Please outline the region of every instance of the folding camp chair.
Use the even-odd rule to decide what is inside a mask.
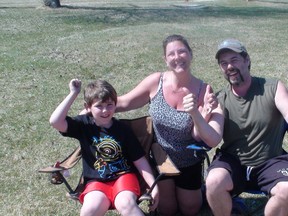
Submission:
[[[195,143],[187,146],[187,149],[189,149],[193,151],[194,156],[200,158],[202,163],[202,177],[203,185],[205,182],[205,177],[207,176],[206,169],[210,164],[210,160],[209,156],[207,152],[209,152],[212,148],[202,141]]]
[[[200,142],[194,143],[187,146],[187,150],[188,149],[193,152],[194,156],[199,158],[201,159],[202,167],[202,188],[201,188],[203,203],[202,208],[204,208],[208,207],[208,203],[206,197],[206,191],[205,180],[207,176],[207,169],[210,164],[210,159],[208,153],[211,149],[207,144],[202,141]]]
[[[121,119],[119,120],[131,127],[132,130],[138,139],[144,149],[146,153],[146,157],[150,162],[152,157],[153,159],[152,165],[157,171],[157,176],[154,183],[149,189],[145,182],[139,174],[139,179],[142,195],[139,199],[139,202],[146,200],[151,200],[151,193],[154,187],[160,179],[164,176],[170,176],[179,175],[180,173],[166,153],[163,150],[159,144],[153,142],[153,135],[152,122],[151,117],[147,116],[134,119]],[[72,188],[65,177],[66,176],[62,173],[68,170],[73,168],[81,158],[81,149],[79,145],[66,159],[53,165],[39,170],[39,172],[44,173],[49,173],[50,179],[51,184],[59,184],[64,183],[68,190],[67,196],[77,201],[79,196],[84,189],[84,182],[82,176],[79,182],[75,189]]]

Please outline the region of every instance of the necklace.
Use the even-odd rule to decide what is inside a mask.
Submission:
[[[183,87],[186,86],[181,84],[180,87],[176,87],[174,89],[173,84],[173,83],[174,82],[170,81],[170,88],[172,92],[172,94],[180,94],[184,92]],[[175,85],[177,86],[177,84]]]

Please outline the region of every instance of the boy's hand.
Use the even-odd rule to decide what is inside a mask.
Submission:
[[[70,91],[71,93],[75,93],[79,94],[81,90],[81,80],[77,79],[72,79],[69,84]]]
[[[150,203],[149,207],[149,211],[155,211],[159,203],[159,190],[157,185],[156,185],[153,190],[151,195],[152,197],[152,203]]]

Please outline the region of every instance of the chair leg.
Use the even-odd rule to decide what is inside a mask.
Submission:
[[[58,171],[57,174],[61,179],[65,185],[68,190],[69,194],[73,194],[74,192],[74,191],[70,185],[60,171]]]
[[[151,194],[154,188],[160,179],[164,176],[166,175],[162,173],[160,174],[159,174],[155,180],[152,185],[147,192],[140,197],[139,200],[141,202],[145,200],[147,200],[149,202],[153,201],[152,200]]]

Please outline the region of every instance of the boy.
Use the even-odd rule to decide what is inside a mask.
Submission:
[[[121,215],[144,215],[138,206],[136,201],[140,193],[140,187],[133,167],[135,166],[150,187],[155,180],[150,166],[145,157],[145,153],[141,147],[137,139],[131,130],[113,117],[116,108],[117,98],[117,94],[115,90],[108,82],[99,80],[88,84],[84,92],[85,109],[91,114],[75,116],[74,118],[67,116],[69,109],[77,97],[81,90],[81,81],[77,79],[72,79],[69,84],[70,92],[68,96],[61,102],[52,114],[50,118],[50,124],[64,136],[71,137],[79,140],[81,146],[83,162],[83,174],[86,185],[84,190],[79,199],[82,205],[80,216],[97,215],[105,215],[108,209],[115,208],[119,211]],[[149,210],[155,210],[158,203],[158,187],[156,186],[152,192],[153,202]]]

